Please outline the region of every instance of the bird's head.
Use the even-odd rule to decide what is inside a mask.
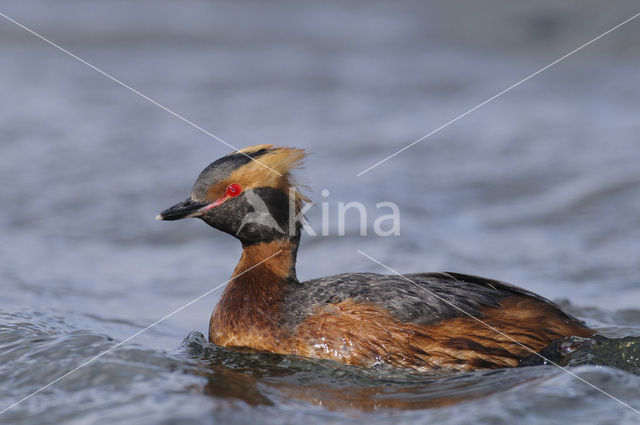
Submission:
[[[211,226],[236,237],[246,245],[282,239],[299,237],[300,224],[299,215],[303,203],[308,201],[295,185],[290,171],[301,164],[305,154],[303,149],[276,147],[266,144],[253,146],[234,152],[213,162],[200,173],[188,198],[160,213],[155,219],[162,220],[176,220],[189,217],[198,217]]]

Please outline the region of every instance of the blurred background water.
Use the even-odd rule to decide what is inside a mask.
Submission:
[[[608,337],[640,336],[640,141],[640,21],[634,21],[424,141],[358,178],[359,172],[640,11],[635,1],[547,0],[530,3],[497,1],[271,1],[35,1],[1,0],[1,11],[237,147],[266,142],[305,148],[313,153],[299,174],[316,202],[329,202],[331,235],[304,238],[297,271],[301,280],[343,271],[384,271],[355,252],[360,249],[402,272],[449,270],[477,274],[518,284],[557,301]],[[0,410],[228,279],[240,253],[239,243],[195,220],[168,224],[152,220],[159,211],[185,198],[198,172],[230,149],[0,17],[0,289]],[[640,416],[558,369],[547,366],[449,376],[406,376],[383,371],[365,371],[287,357],[239,355],[207,345],[194,330],[205,332],[218,291],[0,416],[1,423],[33,424],[277,423],[434,423],[640,423]],[[572,372],[639,409],[640,395],[636,351],[621,349],[603,356],[590,353],[569,363]],[[359,236],[356,216],[347,222],[347,236],[337,236],[337,202],[361,201],[368,208],[369,228],[380,213],[375,203],[391,200],[401,207],[401,234],[396,237]],[[321,224],[321,207],[307,213],[316,231]]]

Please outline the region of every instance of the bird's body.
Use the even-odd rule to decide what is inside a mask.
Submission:
[[[211,317],[209,339],[220,346],[336,360],[348,364],[369,367],[382,364],[424,371],[438,369],[463,370],[517,366],[519,362],[542,350],[555,340],[568,336],[592,336],[594,332],[544,298],[509,284],[479,277],[452,273],[422,273],[401,275],[382,275],[370,273],[347,273],[301,282],[296,278],[295,265],[300,235],[300,223],[290,221],[300,209],[301,198],[298,192],[287,193],[291,187],[289,171],[303,156],[300,150],[261,145],[240,151],[214,162],[200,176],[189,199],[161,213],[160,219],[175,219],[191,216],[199,217],[209,224],[239,238],[244,246],[242,256]],[[268,220],[247,220],[265,213],[252,206],[257,195],[268,209]],[[252,191],[243,198],[230,189],[234,184],[240,193]],[[273,178],[271,172],[279,173],[281,178]],[[291,207],[294,214],[282,214]],[[250,180],[243,180],[244,175],[251,175]]]

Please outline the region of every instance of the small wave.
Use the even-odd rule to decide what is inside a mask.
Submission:
[[[201,333],[193,331],[184,339],[181,349],[185,355],[200,362],[208,369],[205,393],[218,397],[228,397],[240,399],[250,405],[285,405],[300,401],[334,410],[355,409],[361,411],[370,411],[383,408],[410,410],[445,406],[474,400],[507,390],[525,382],[551,377],[561,372],[556,368],[545,366],[480,371],[468,373],[451,372],[426,374],[418,374],[388,367],[369,369],[346,365],[332,361],[303,358],[296,356],[234,351],[209,343]]]

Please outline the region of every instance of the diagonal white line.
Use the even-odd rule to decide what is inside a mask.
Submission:
[[[624,21],[570,52],[505,89],[497,94],[491,97],[460,115],[444,124],[439,127],[385,158],[381,160],[357,174],[358,177],[364,174],[420,142],[426,139],[487,104],[506,93],[541,73],[572,55],[581,50],[617,29],[638,17],[640,13],[637,13],[630,18]]]
[[[210,132],[206,130],[179,114],[121,81],[113,76],[67,50],[17,21],[0,12],[0,16],[42,40],[52,46],[87,66],[125,88],[186,123],[194,128],[236,151],[240,150],[239,149]],[[282,176],[282,174],[244,152],[238,152],[280,176]]]
[[[187,303],[148,326],[132,335],[110,348],[93,357],[80,365],[37,390],[31,393],[0,411],[0,415],[32,397],[82,368],[90,364],[104,355],[109,353],[141,334],[152,328],[186,308],[224,286],[234,279],[246,273],[282,252],[282,250],[278,250],[277,252],[257,263],[233,277],[227,281],[219,285],[200,296]]]
[[[636,413],[640,415],[640,412],[628,404],[610,394],[569,370],[550,360],[541,354],[516,340],[507,334],[494,327],[477,317],[467,312],[461,308],[453,304],[427,288],[418,284],[395,270],[358,249],[356,251],[360,254],[409,282],[419,287],[435,297],[488,328],[492,330],[539,357],[589,386],[612,399]]]

